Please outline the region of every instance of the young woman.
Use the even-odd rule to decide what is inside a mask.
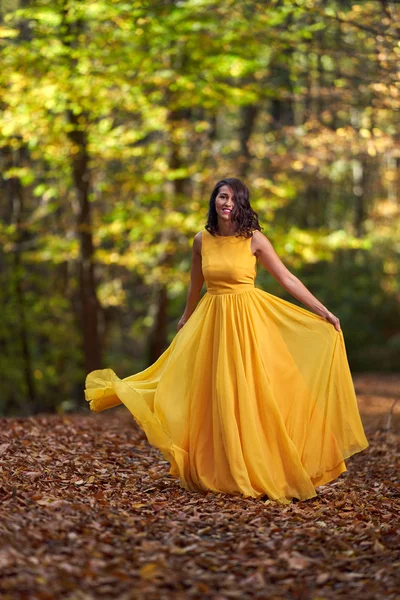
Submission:
[[[87,375],[85,394],[92,411],[101,411],[121,403],[127,407],[151,444],[157,447],[170,463],[169,473],[177,476],[182,487],[189,490],[210,490],[256,498],[265,496],[286,504],[293,498],[304,500],[316,496],[316,487],[334,479],[346,470],[345,459],[368,446],[361,421],[339,320],[284,266],[267,238],[261,233],[257,215],[250,206],[248,188],[237,178],[228,178],[217,183],[211,195],[207,223],[202,231],[196,234],[193,241],[191,279],[184,313],[178,324],[178,331],[170,345],[156,362],[143,371],[121,380],[111,369],[93,371]],[[311,308],[312,312],[255,287],[257,259],[292,295]],[[208,291],[197,302],[205,279]]]

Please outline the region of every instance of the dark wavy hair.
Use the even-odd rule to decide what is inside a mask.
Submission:
[[[225,185],[231,189],[235,203],[235,205],[231,216],[236,225],[236,237],[242,236],[248,238],[252,236],[253,229],[261,231],[262,228],[258,221],[258,215],[251,207],[249,190],[243,182],[236,178],[226,178],[218,182],[213,189],[209,202],[209,207],[205,229],[214,236],[218,233],[218,217],[215,206],[215,201],[220,188]]]

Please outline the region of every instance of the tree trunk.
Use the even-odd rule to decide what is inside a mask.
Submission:
[[[161,283],[156,286],[155,295],[155,301],[152,308],[154,315],[154,324],[149,344],[149,360],[150,364],[153,364],[166,348],[167,344],[167,312],[168,304],[167,287]]]
[[[13,177],[8,180],[6,185],[8,189],[12,214],[12,221],[16,228],[16,235],[14,257],[14,270],[15,292],[16,309],[18,317],[18,328],[17,332],[20,342],[22,362],[22,371],[27,392],[27,398],[24,398],[21,404],[21,409],[23,413],[28,414],[34,412],[37,408],[37,397],[33,372],[32,358],[29,346],[29,335],[26,314],[26,306],[24,294],[23,275],[24,270],[23,261],[22,244],[24,240],[24,232],[22,226],[22,222],[24,206],[24,201],[23,188],[20,181],[17,177]],[[10,151],[8,168],[15,166],[19,166],[20,158],[20,150],[16,151]],[[12,155],[18,152],[18,158],[15,160]]]
[[[168,303],[168,289],[165,283],[160,282],[156,284],[155,295],[155,300],[151,310],[154,319],[154,323],[149,343],[149,350],[148,354],[151,365],[160,356],[167,346]],[[177,170],[182,167],[183,163],[180,153],[180,145],[178,140],[174,140],[173,132],[176,127],[181,124],[181,120],[188,120],[191,115],[190,109],[179,109],[170,112],[169,117],[169,122],[171,134],[171,147],[169,164],[171,170]],[[173,201],[174,208],[182,202],[187,191],[188,179],[184,177],[173,179],[172,187]],[[159,260],[159,265],[168,265],[171,258],[168,253],[164,253]],[[171,230],[165,229],[161,235],[161,241],[166,242],[171,239]]]
[[[354,205],[354,228],[356,237],[362,237],[364,230],[364,221],[366,216],[365,205],[365,166],[362,160],[357,159],[352,162],[353,191],[355,200]]]
[[[78,116],[69,108],[66,113],[71,126],[68,136],[72,144],[71,161],[76,202],[77,233],[79,241],[78,275],[79,291],[79,315],[82,331],[85,372],[101,368],[101,341],[99,333],[99,313],[100,307],[97,295],[94,272],[92,224],[91,207],[89,199],[90,181],[89,158],[86,127],[87,118],[83,112]],[[83,28],[83,23],[78,19],[71,18],[69,1],[64,0],[61,11],[62,19],[62,28],[59,35],[67,49],[77,48],[79,44],[79,36]],[[75,61],[71,56],[69,67],[71,74],[75,66]]]
[[[247,175],[250,167],[251,155],[249,148],[249,142],[254,129],[254,126],[258,112],[258,106],[254,105],[246,105],[241,108],[240,114],[241,118],[241,126],[239,132],[240,151],[239,174],[240,177],[245,178]]]
[[[84,364],[86,372],[101,368],[101,348],[99,330],[99,304],[96,289],[93,255],[94,253],[92,228],[91,207],[89,199],[90,180],[89,163],[89,157],[87,147],[87,139],[85,131],[80,127],[76,116],[70,110],[68,114],[70,123],[75,127],[69,132],[69,137],[74,146],[75,151],[72,155],[72,165],[74,185],[77,202],[77,227],[79,243],[78,276],[79,283],[80,317],[83,338]]]

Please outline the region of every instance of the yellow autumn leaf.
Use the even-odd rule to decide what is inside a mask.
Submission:
[[[153,563],[148,563],[141,567],[139,571],[139,575],[144,579],[152,579],[158,575],[159,571],[159,564],[156,562],[151,562]]]

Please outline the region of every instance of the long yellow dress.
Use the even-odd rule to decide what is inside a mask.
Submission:
[[[170,465],[169,473],[179,477],[180,486],[188,490],[210,490],[256,498],[267,495],[270,499],[287,504],[293,497],[303,500],[317,496],[315,487],[333,480],[346,470],[345,459],[369,446],[361,422],[345,348],[343,333],[318,315],[255,287],[256,259],[251,250],[251,238],[212,236],[205,228],[202,232],[202,267],[207,289],[187,322],[176,334],[170,345],[152,365],[137,374],[121,379],[110,369],[92,371],[87,375],[85,395],[92,411],[102,411],[122,403],[127,407],[151,444],[159,449]]]

